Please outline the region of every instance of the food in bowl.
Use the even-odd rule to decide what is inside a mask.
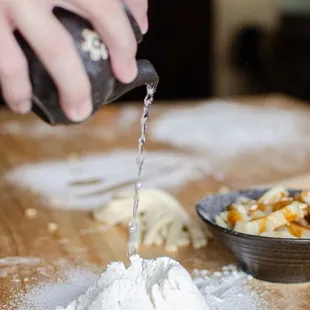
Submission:
[[[215,220],[216,224],[224,228],[236,231],[241,233],[266,237],[283,238],[310,238],[310,191],[302,190],[292,197],[290,196],[288,191],[283,186],[279,185],[269,190],[256,200],[246,197],[240,197],[233,203],[225,207],[225,210],[215,216]]]
[[[230,211],[228,207],[237,201],[243,200],[239,197],[246,197],[261,203],[277,210],[267,212],[263,210],[265,215],[255,219],[266,216],[286,206],[295,200],[303,205],[309,205],[306,201],[308,195],[306,191],[295,189],[287,189],[281,190],[261,188],[232,191],[222,194],[209,195],[197,203],[196,210],[201,219],[205,222],[216,240],[231,252],[243,270],[258,279],[271,282],[284,283],[301,283],[310,282],[310,238],[305,237],[306,222],[305,224],[299,222],[305,220],[310,223],[308,212],[308,208],[301,208],[304,212],[302,219],[286,218],[287,224],[273,230],[267,231],[268,227],[274,227],[273,223],[264,230],[267,235],[275,232],[282,237],[270,237],[263,236],[263,232],[257,235],[253,234],[234,231],[235,226],[224,219],[224,223],[227,227],[222,227],[216,223],[215,217],[219,215],[222,211]],[[280,230],[288,230],[287,227],[295,223],[301,226],[302,236],[297,237],[290,232],[290,237],[283,237],[285,233]],[[270,198],[270,193],[285,192],[273,202]],[[275,202],[282,200],[283,206],[280,202],[276,208]],[[267,196],[267,202],[259,198]],[[250,218],[244,222],[251,222]],[[303,198],[297,198],[300,194]],[[269,195],[265,195],[268,191]]]

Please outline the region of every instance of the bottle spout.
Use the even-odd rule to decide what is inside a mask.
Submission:
[[[138,60],[137,62],[138,70],[138,74],[136,78],[133,82],[126,84],[124,84],[118,81],[117,80],[114,87],[114,91],[106,103],[109,103],[116,100],[126,93],[135,88],[143,85],[152,84],[158,84],[159,80],[158,74],[152,64],[147,60]]]

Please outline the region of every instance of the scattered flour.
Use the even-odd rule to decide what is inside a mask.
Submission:
[[[15,274],[19,271],[21,266],[35,267],[40,265],[41,261],[41,259],[36,257],[20,257],[12,256],[10,257],[5,257],[0,259],[0,279],[6,277],[10,275]]]
[[[136,166],[135,162],[136,154],[135,150],[120,149],[115,151],[94,155],[82,157],[75,161],[57,161],[37,163],[36,164],[17,167],[6,175],[7,179],[15,184],[30,188],[37,192],[47,199],[48,203],[57,207],[61,207],[69,209],[92,209],[111,199],[116,192],[128,190],[132,190],[132,187],[136,180]],[[209,172],[210,168],[209,163],[204,159],[198,157],[170,152],[151,151],[146,152],[145,173],[142,178],[143,186],[151,188],[167,188],[171,189],[176,188],[190,180],[194,180]]]
[[[238,271],[236,265],[227,265],[222,268],[222,271],[209,274],[208,270],[193,270],[193,281],[197,286],[211,310],[269,310],[270,308],[265,300],[260,297],[253,291],[245,285],[248,280],[252,279],[252,277],[240,271]]]
[[[17,300],[2,309],[11,310],[15,309],[22,310],[67,310],[91,310],[96,309],[105,310],[129,309],[141,310],[155,309],[166,310],[183,309],[238,310],[270,310],[266,301],[249,288],[246,284],[250,277],[237,269],[235,265],[224,266],[221,271],[212,273],[205,270],[194,270],[192,274],[192,281],[186,270],[178,263],[170,258],[164,257],[153,260],[142,260],[136,257],[127,269],[123,263],[117,262],[110,264],[107,269],[99,278],[92,272],[82,269],[67,270],[65,279],[55,283],[45,283],[37,285],[28,294],[17,296]],[[153,306],[157,300],[157,309]],[[121,306],[116,302],[122,302]],[[169,303],[173,302],[172,307]],[[198,305],[194,306],[196,301]]]
[[[4,134],[17,135],[25,135],[31,137],[35,139],[41,139],[45,138],[52,137],[58,138],[64,140],[71,138],[75,136],[80,136],[81,134],[91,136],[93,137],[106,138],[110,139],[113,133],[108,128],[100,126],[91,126],[83,124],[77,127],[59,126],[54,127],[47,124],[43,122],[38,120],[31,123],[25,123],[25,124],[15,121],[11,121],[1,124],[0,125],[0,133]]]
[[[30,123],[22,123],[18,121],[9,121],[0,124],[0,134],[19,135],[23,135],[31,137],[35,139],[40,139],[50,137],[54,137],[62,139],[70,139],[74,136],[80,136],[81,134],[100,138],[110,138],[115,135],[114,131],[101,124],[94,124],[90,126],[87,124],[82,124],[78,126],[59,126],[53,127],[39,120],[36,120]],[[120,109],[116,119],[117,126],[120,132],[127,130],[140,118],[141,110],[133,106],[125,106]]]
[[[15,256],[11,256],[9,257],[1,258],[0,261],[0,267],[5,266],[10,266],[14,265],[14,266],[19,264],[24,265],[28,265],[32,266],[35,265],[40,264],[41,261],[40,258],[32,257],[23,257]]]
[[[198,152],[206,152],[214,154],[222,159],[233,156],[245,151],[254,151],[260,149],[276,147],[298,146],[299,150],[310,149],[309,122],[309,116],[304,113],[291,111],[286,110],[272,106],[255,107],[218,100],[214,100],[193,107],[170,111],[164,115],[152,124],[149,130],[150,137],[158,141],[168,143],[174,146],[194,150]]]
[[[122,131],[123,131],[127,130],[139,120],[140,120],[141,116],[141,110],[136,107],[128,105],[124,106],[119,115],[117,122],[117,128]]]
[[[64,276],[65,280],[58,280],[58,282],[41,283],[33,288],[27,295],[23,295],[17,296],[16,300],[12,302],[4,309],[11,310],[15,309],[22,310],[53,310],[60,305],[65,305],[82,294],[94,283],[98,280],[98,276],[94,273],[86,269],[71,269],[71,268],[66,271]]]

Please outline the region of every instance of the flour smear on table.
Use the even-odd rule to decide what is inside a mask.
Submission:
[[[90,126],[88,123],[77,126],[64,126],[60,125],[55,127],[49,125],[39,120],[35,120],[31,122],[24,123],[17,121],[8,121],[0,124],[0,134],[19,136],[26,136],[34,139],[55,138],[63,140],[69,140],[82,135],[97,138],[107,139],[109,140],[115,136],[115,133],[108,126],[100,124],[94,124]],[[134,106],[125,106],[121,108],[116,116],[116,121],[117,131],[121,133],[131,128],[136,122],[140,118],[141,110]]]
[[[78,268],[79,269],[69,268],[64,272],[65,277],[55,282],[42,282],[32,288],[26,294],[20,293],[8,304],[2,307],[6,310],[52,310],[64,308],[73,302],[72,307],[66,308],[72,310],[78,303],[76,299],[79,299],[81,310],[86,309],[91,310],[95,309],[96,302],[89,308],[82,307],[81,302],[100,301],[107,302],[99,310],[115,310],[123,308],[110,308],[111,304],[123,298],[130,302],[140,302],[140,305],[150,305],[149,293],[155,298],[151,300],[163,301],[164,292],[171,291],[177,284],[180,288],[166,297],[179,308],[142,308],[146,310],[151,309],[165,310],[178,309],[182,310],[184,306],[190,306],[190,302],[197,302],[202,305],[202,299],[208,307],[202,308],[187,307],[183,309],[238,310],[266,310],[271,309],[262,297],[249,288],[250,281],[248,275],[237,269],[235,265],[224,266],[222,270],[212,273],[205,270],[193,270],[192,279],[182,266],[170,258],[164,257],[153,260],[146,260],[136,259],[135,263],[127,267],[120,262],[112,263],[103,274],[99,277],[94,273],[86,269]],[[142,309],[136,303],[135,310]],[[129,299],[134,293],[135,297],[133,301]],[[107,291],[103,288],[111,284]],[[120,278],[125,280],[111,282]],[[110,292],[109,301],[105,299]],[[92,298],[88,298],[91,292],[93,292]],[[158,279],[164,280],[159,283]],[[130,310],[130,308],[123,309]]]
[[[9,172],[6,177],[12,184],[21,186],[32,189],[47,199],[48,203],[60,208],[75,209],[92,209],[96,208],[101,204],[111,199],[116,192],[127,190],[132,190],[137,178],[137,167],[135,161],[137,154],[136,150],[121,149],[117,149],[110,152],[84,156],[75,161],[64,160],[43,162],[20,166]],[[209,163],[205,159],[195,156],[187,155],[174,152],[158,151],[145,151],[145,169],[141,179],[144,188],[157,188],[173,190],[184,184],[188,181],[198,179],[206,175],[211,171]]]
[[[291,110],[287,110],[274,106],[249,106],[221,100],[213,100],[189,107],[175,110],[171,109],[152,123],[149,129],[149,136],[156,141],[168,143],[173,146],[180,148],[191,149],[200,153],[206,152],[214,155],[214,159],[221,160],[226,159],[244,152],[262,150],[266,148],[295,147],[300,151],[310,149],[310,138],[309,115],[303,112]]]
[[[2,277],[3,278],[10,276],[9,275],[19,274],[21,265],[22,266],[32,267],[36,267],[39,266],[41,262],[40,258],[34,257],[29,257],[9,256],[11,257],[6,257],[0,258],[0,282]],[[0,241],[1,243],[1,238]]]

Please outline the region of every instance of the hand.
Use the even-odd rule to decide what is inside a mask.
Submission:
[[[0,0],[0,35],[1,39],[0,52],[0,80],[3,97],[11,109],[18,113],[28,113],[31,109],[31,96],[32,92],[26,58],[15,39],[13,35],[13,30],[18,29],[33,49],[53,79],[58,89],[62,108],[67,117],[73,121],[81,121],[89,116],[92,111],[91,94],[91,87],[87,76],[70,35],[52,14],[52,7],[57,5],[74,12],[89,20],[99,33],[109,50],[112,68],[116,77],[123,83],[130,83],[137,76],[137,66],[135,58],[137,46],[134,34],[123,7],[121,0],[61,0],[57,1],[49,0]],[[147,14],[147,0],[126,0],[127,5],[136,19],[143,33],[146,33],[148,27]],[[74,71],[74,78],[71,77]]]

